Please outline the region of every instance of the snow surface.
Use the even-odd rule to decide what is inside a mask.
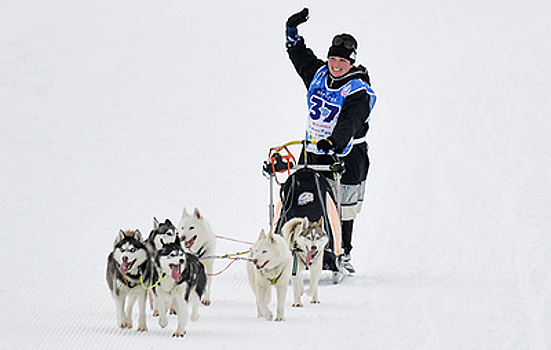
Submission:
[[[0,91],[1,231],[0,349],[99,349],[173,348],[230,349],[547,349],[551,348],[551,245],[549,205],[551,201],[551,152],[549,147],[551,96],[551,3],[545,0],[507,1],[472,0],[364,1],[259,1],[1,0],[0,5]],[[260,169],[269,147],[303,136],[305,121],[305,90],[287,58],[284,48],[284,23],[289,15],[309,5],[312,19],[299,30],[318,55],[324,58],[332,35],[344,31],[353,33],[360,42],[359,61],[369,68],[378,99],[369,133],[371,164],[366,205],[356,224],[354,259],[358,274],[336,286],[323,281],[320,304],[292,310],[289,293],[285,322],[270,322],[256,318],[254,299],[246,278],[244,262],[237,262],[213,281],[213,305],[200,309],[200,321],[189,324],[185,339],[172,339],[176,319],[164,330],[148,315],[148,333],[117,329],[114,305],[105,280],[106,259],[118,230],[138,228],[148,235],[154,218],[178,220],[184,206],[200,208],[217,234],[252,242],[267,223],[268,184]],[[247,245],[220,240],[219,253],[246,250]]]

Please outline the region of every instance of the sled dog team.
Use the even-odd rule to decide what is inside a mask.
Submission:
[[[138,300],[138,331],[146,331],[146,307],[148,296],[154,316],[159,316],[159,325],[164,329],[168,323],[167,313],[176,314],[178,322],[173,337],[184,337],[188,320],[196,321],[199,317],[198,310],[200,303],[207,306],[211,304],[210,295],[214,259],[216,239],[207,220],[196,207],[191,214],[184,209],[178,228],[168,219],[161,223],[154,218],[153,229],[145,240],[139,230],[120,231],[115,239],[113,251],[108,256],[106,278],[116,306],[117,325],[122,328],[133,328],[132,309]],[[301,296],[305,293],[311,296],[311,303],[319,303],[318,286],[323,264],[323,251],[329,239],[323,227],[323,219],[312,223],[306,218],[293,218],[282,227],[282,235],[261,231],[249,254],[247,268],[248,278],[256,299],[257,315],[271,321],[274,316],[267,306],[271,300],[271,289],[275,287],[277,297],[275,321],[284,321],[284,307],[288,283],[292,281],[294,296],[292,307],[302,307]],[[301,272],[310,269],[311,276],[309,288],[305,291]]]

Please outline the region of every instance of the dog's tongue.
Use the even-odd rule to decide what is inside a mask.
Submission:
[[[177,281],[181,280],[180,279],[180,276],[181,272],[180,265],[172,265],[172,264],[168,266],[171,268],[172,272],[172,278]]]
[[[191,238],[191,239],[185,242],[185,244],[186,248],[191,249],[194,244],[195,238]]]
[[[317,250],[311,250],[309,251],[308,251],[306,259],[306,265],[309,266],[310,266],[312,260],[317,252]]]
[[[121,273],[121,274],[125,275],[127,273],[128,269],[128,268],[130,265],[130,263],[126,262],[124,262],[120,265],[119,270]]]

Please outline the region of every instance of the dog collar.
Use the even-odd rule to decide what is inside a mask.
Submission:
[[[142,264],[143,265],[138,266],[138,273],[137,275],[133,275],[129,273],[123,276],[117,268],[117,273],[120,274],[122,280],[128,288],[133,288],[141,283],[142,286],[144,286],[143,281],[143,273],[140,273],[146,268],[143,266],[147,265],[147,261]],[[157,286],[158,282],[154,285]],[[128,276],[129,278],[126,277]],[[155,286],[151,287],[152,288]]]
[[[301,252],[303,251],[296,242],[294,244],[293,251]]]
[[[121,274],[122,279],[124,283],[125,283],[127,287],[132,288],[133,288],[139,284],[137,283],[133,283],[126,278],[127,277]],[[133,279],[137,279],[140,277],[138,276],[135,278],[129,274],[127,275]]]

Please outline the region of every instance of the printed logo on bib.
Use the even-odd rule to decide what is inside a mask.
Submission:
[[[350,83],[349,85],[345,86],[343,90],[342,88],[341,95],[345,97],[346,97],[350,94],[352,86]]]
[[[311,203],[314,201],[314,197],[313,193],[309,192],[304,192],[299,196],[298,200],[298,204],[299,206],[303,206],[307,204]]]

